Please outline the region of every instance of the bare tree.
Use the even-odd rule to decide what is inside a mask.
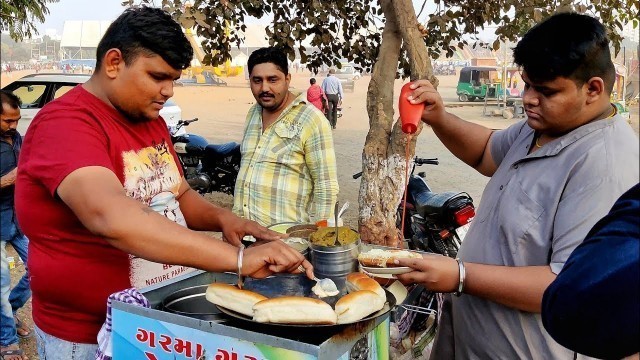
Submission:
[[[396,78],[429,79],[437,86],[430,59],[436,59],[443,53],[452,56],[456,46],[468,45],[463,34],[476,34],[487,25],[496,26],[497,39],[491,46],[498,50],[501,41],[514,41],[534,24],[556,12],[573,11],[591,14],[600,18],[608,29],[615,48],[619,49],[621,39],[619,32],[625,22],[638,20],[638,1],[612,0],[595,2],[564,0],[433,0],[436,9],[428,14],[426,24],[419,24],[412,1],[408,0],[237,0],[195,0],[187,7],[184,0],[162,0],[162,7],[186,28],[192,28],[204,39],[205,62],[215,65],[224,63],[230,56],[232,46],[241,47],[247,16],[273,18],[266,30],[270,44],[284,48],[291,60],[295,60],[297,47],[301,61],[314,73],[323,65],[340,66],[340,59],[345,59],[372,73],[367,99],[367,109],[370,127],[363,152],[363,176],[360,189],[359,230],[363,241],[397,247],[401,237],[396,227],[396,210],[403,193],[405,169],[405,145],[407,138],[394,121],[393,100],[393,83]],[[414,154],[416,135],[410,142],[410,158]],[[302,43],[306,38],[313,48],[305,48]],[[128,0],[123,5],[134,5],[135,0]],[[141,0],[142,4],[150,4],[151,0]],[[421,7],[421,11],[425,10],[426,0]]]

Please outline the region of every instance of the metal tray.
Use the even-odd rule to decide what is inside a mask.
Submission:
[[[250,317],[217,305],[216,306],[220,312],[233,318],[233,319],[261,326],[271,326],[281,328],[341,328],[345,326],[356,324],[376,319],[377,317],[385,315],[395,307],[396,303],[396,299],[390,292],[385,289],[385,292],[387,300],[383,308],[376,312],[371,314],[364,318],[354,322],[341,324],[335,324],[331,325],[327,324],[292,324],[270,323],[263,323],[255,321]]]
[[[181,315],[195,318],[207,321],[224,322],[227,318],[221,315],[214,305],[205,299],[206,290],[209,285],[201,285],[181,289],[172,293],[163,300],[159,307],[162,310]]]

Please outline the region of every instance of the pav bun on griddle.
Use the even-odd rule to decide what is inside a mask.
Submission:
[[[251,317],[253,316],[253,308],[256,303],[268,299],[265,296],[248,290],[242,290],[232,285],[221,283],[212,283],[207,288],[205,297],[209,301],[215,304],[230,310],[235,311],[244,315]]]

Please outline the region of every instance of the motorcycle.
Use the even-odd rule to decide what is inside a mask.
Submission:
[[[465,192],[458,192],[450,191],[439,193],[433,192],[427,183],[425,173],[414,174],[416,166],[428,165],[439,165],[438,158],[428,159],[415,157],[413,167],[410,174],[407,189],[406,202],[401,202],[397,210],[397,228],[402,230],[402,212],[406,206],[406,211],[403,237],[407,240],[410,249],[435,253],[455,258],[471,221],[475,215],[475,208],[472,198]],[[354,179],[360,178],[362,172],[353,175]]]
[[[209,144],[207,140],[198,135],[186,133],[179,130],[198,120],[198,117],[190,120],[181,120],[174,126],[168,126],[172,142],[183,170],[185,177],[191,188],[201,193],[220,192],[233,195],[237,176],[239,171],[241,158],[240,145],[234,141],[222,144]]]

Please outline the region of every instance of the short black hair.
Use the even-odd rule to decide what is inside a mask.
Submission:
[[[6,90],[0,90],[0,99],[1,105],[0,114],[4,112],[4,104],[7,104],[10,108],[15,109],[16,109],[20,108],[21,102],[20,98],[11,92],[10,92]]]
[[[173,68],[182,70],[188,67],[193,57],[193,50],[180,25],[172,19],[170,15],[162,10],[157,8],[143,6],[136,8],[130,8],[124,11],[109,27],[98,44],[96,58],[96,70],[100,69],[103,58],[109,49],[117,48],[121,51],[126,65],[130,64],[141,54],[149,55],[154,54],[159,56]]]
[[[310,84],[312,85],[316,84],[316,80],[315,78],[311,78],[310,80]]]
[[[273,47],[266,47],[253,51],[249,57],[248,62],[248,70],[250,75],[255,66],[264,63],[272,63],[281,71],[286,75],[288,74],[288,62],[287,57],[284,51],[279,48]]]
[[[611,93],[615,79],[615,68],[612,62],[609,46],[609,41],[604,26],[596,19],[590,16],[569,12],[554,15],[529,30],[515,47],[513,52],[515,64],[521,66],[530,80],[537,82],[551,81],[559,77],[565,77],[574,81],[577,86],[581,86],[591,78],[597,76],[603,79],[607,93]]]

